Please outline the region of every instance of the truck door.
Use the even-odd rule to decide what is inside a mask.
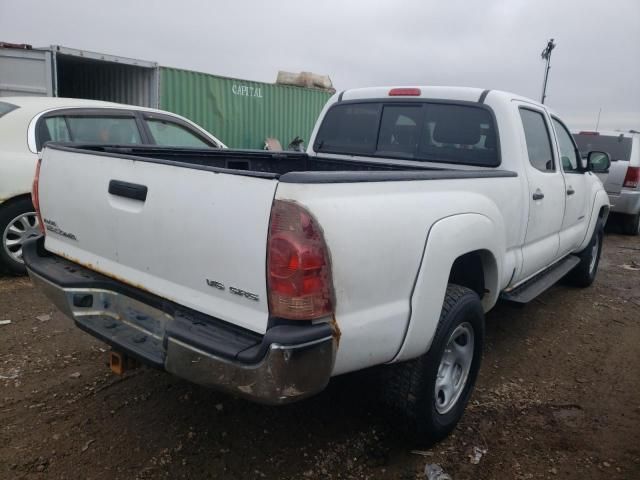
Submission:
[[[585,172],[580,164],[580,155],[576,145],[568,129],[557,117],[551,117],[557,141],[561,169],[563,173],[565,184],[565,209],[563,221],[560,233],[560,242],[559,255],[563,256],[569,253],[581,243],[584,238],[588,226],[589,218],[587,211],[587,175],[593,175]]]
[[[528,158],[528,162],[524,162],[524,170],[527,176],[529,191],[529,205],[528,220],[523,250],[523,267],[519,278],[524,279],[533,275],[553,262],[559,255],[559,233],[562,226],[565,204],[565,183],[558,164],[547,113],[535,106],[523,103],[519,107],[519,114],[522,124],[522,137],[524,153]]]

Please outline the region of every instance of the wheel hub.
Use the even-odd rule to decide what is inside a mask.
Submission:
[[[464,322],[456,327],[450,336],[442,356],[437,375],[435,387],[435,404],[437,412],[444,415],[454,407],[463,391],[467,381],[473,360],[474,352],[474,330],[470,323]]]
[[[39,237],[41,234],[39,227],[39,222],[35,212],[27,212],[18,216],[11,220],[5,229],[2,236],[2,246],[7,255],[16,262],[23,263],[22,253],[22,249],[24,242],[32,238]]]

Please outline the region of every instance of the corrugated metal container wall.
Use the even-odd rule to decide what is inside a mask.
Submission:
[[[215,76],[204,73],[160,67],[160,108],[185,116],[205,128],[231,148],[245,148],[262,149],[267,136],[277,138],[285,148],[297,135],[307,143],[316,120],[323,106],[330,97],[331,93],[321,90],[271,84]]]
[[[147,107],[157,107],[156,90],[156,81],[157,69],[114,63],[57,54],[57,95],[61,97],[68,97],[94,99]]]

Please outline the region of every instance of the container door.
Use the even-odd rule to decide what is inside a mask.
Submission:
[[[51,63],[51,52],[43,50],[33,50],[0,48],[0,96],[54,96]]]

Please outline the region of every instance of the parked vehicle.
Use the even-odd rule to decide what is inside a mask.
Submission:
[[[317,122],[307,153],[238,151],[178,151],[174,149],[129,149],[124,154],[107,147],[74,147],[52,144],[45,147],[32,192],[47,235],[25,245],[25,258],[32,280],[82,329],[112,345],[116,369],[127,355],[189,380],[271,405],[295,401],[321,391],[332,376],[383,364],[385,393],[392,404],[403,408],[412,426],[430,442],[444,437],[460,420],[478,374],[484,341],[484,315],[500,298],[524,304],[565,276],[582,288],[591,284],[596,276],[609,206],[607,195],[594,172],[608,169],[608,154],[592,151],[583,167],[574,141],[562,121],[542,104],[509,93],[468,88],[418,87],[350,89],[331,98]]]
[[[186,147],[225,148],[222,143],[205,130],[185,118],[164,111],[97,101],[44,97],[1,97],[0,105],[0,265],[17,274],[24,273],[25,269],[22,259],[22,245],[26,239],[39,235],[38,220],[31,203],[30,192],[39,152],[46,141],[131,145],[156,145]]]
[[[579,148],[583,153],[592,150],[601,150],[609,153],[612,161],[610,170],[603,183],[611,204],[611,212],[621,217],[624,231],[630,235],[640,235],[640,132],[632,131],[627,132],[613,131],[604,131],[598,132],[583,131],[572,134]]]

